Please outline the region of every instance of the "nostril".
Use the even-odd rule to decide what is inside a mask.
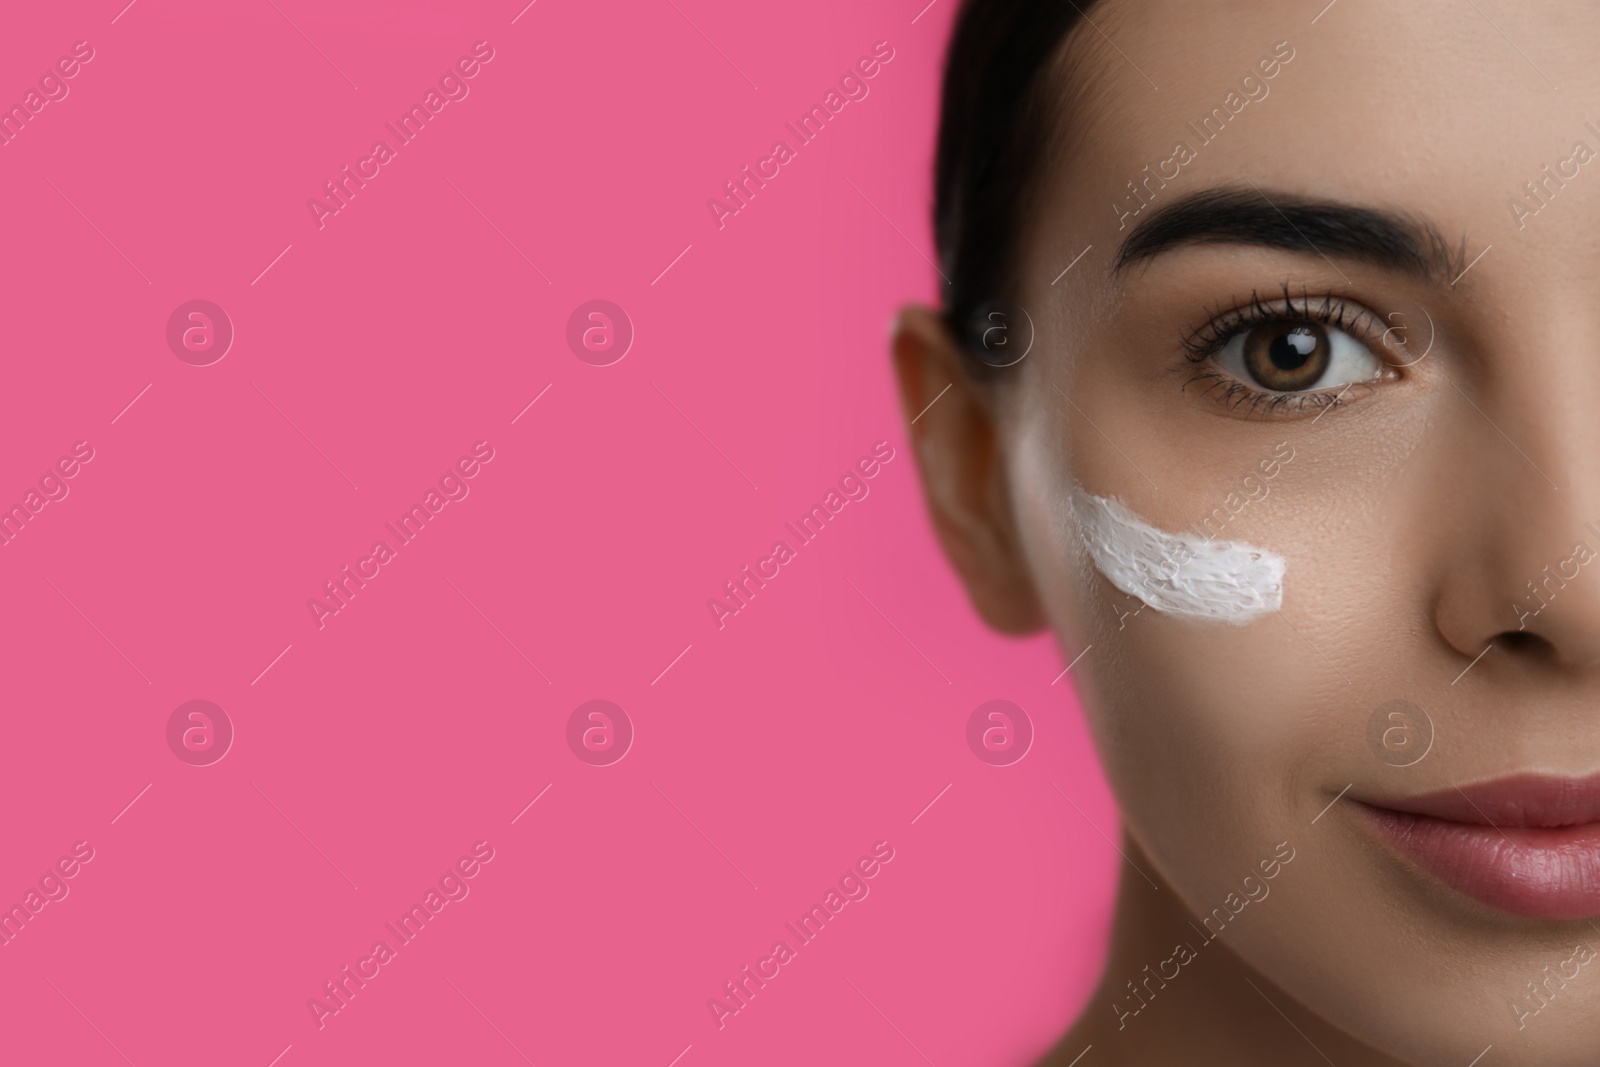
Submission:
[[[1502,651],[1516,655],[1550,656],[1554,654],[1554,646],[1547,638],[1530,631],[1507,631],[1493,637],[1490,643]]]

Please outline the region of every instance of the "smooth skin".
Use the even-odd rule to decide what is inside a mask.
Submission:
[[[937,535],[985,621],[1006,634],[1052,629],[1067,661],[1093,646],[1072,672],[1107,778],[1122,808],[1125,863],[1104,979],[1047,1063],[1113,1064],[1431,1065],[1590,1064],[1600,1046],[1600,967],[1585,968],[1521,1021],[1510,1005],[1582,943],[1600,947],[1600,923],[1531,920],[1494,911],[1447,888],[1384,846],[1355,800],[1424,794],[1519,773],[1582,776],[1600,772],[1600,565],[1588,566],[1534,617],[1518,615],[1532,583],[1600,528],[1600,159],[1531,201],[1521,191],[1583,143],[1600,153],[1586,118],[1600,119],[1600,6],[1567,2],[1430,0],[1322,2],[1116,0],[1092,8],[1054,79],[1066,112],[1020,262],[1021,296],[1038,336],[1021,364],[977,376],[934,310],[906,308],[892,345],[907,416],[928,410],[909,428]],[[1282,612],[1241,627],[1173,618],[1140,607],[1096,572],[1067,502],[1071,486],[1119,499],[1152,524],[1174,531],[1224,507],[1225,536],[1268,548],[1289,560]],[[1243,405],[1181,342],[1237,302],[1281,300],[1284,288],[1364,309],[1376,328],[1349,331],[1378,358],[1377,380],[1352,385],[1335,404]],[[1263,200],[1330,201],[1430,220],[1451,252],[1431,272],[1325,249],[1188,240],[1116,271],[1117,250],[1137,225],[1181,198],[1213,188],[1258,190]],[[1426,758],[1406,768],[1381,759],[1367,740],[1373,710],[1399,698],[1428,710],[1434,737]],[[1282,41],[1295,55],[1208,145],[1191,129]],[[1127,187],[1181,140],[1197,150],[1135,218]],[[1249,876],[1270,889],[1208,942],[1199,925]],[[1129,992],[1183,942],[1197,952],[1147,999]],[[1286,442],[1295,456],[1264,483],[1261,464]],[[1295,856],[1263,884],[1259,869],[1286,842]],[[1246,507],[1225,506],[1255,476]]]

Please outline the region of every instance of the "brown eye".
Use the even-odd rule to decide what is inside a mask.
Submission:
[[[1262,388],[1280,392],[1295,392],[1312,388],[1325,376],[1331,361],[1331,344],[1326,329],[1313,321],[1285,321],[1262,324],[1250,329],[1243,337],[1242,363],[1249,379]]]
[[[1229,325],[1213,322],[1209,327],[1218,339],[1208,356],[1200,356],[1220,373],[1203,373],[1190,381],[1205,379],[1213,381],[1202,393],[1218,401],[1226,412],[1247,418],[1264,399],[1268,410],[1298,411],[1301,407],[1280,403],[1286,398],[1318,397],[1303,406],[1323,408],[1341,402],[1353,385],[1371,386],[1400,377],[1392,373],[1373,345],[1362,339],[1364,324],[1376,320],[1370,311],[1330,296],[1325,306],[1332,323],[1290,305],[1287,315],[1254,302]]]

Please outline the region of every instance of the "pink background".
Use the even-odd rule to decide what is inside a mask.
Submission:
[[[0,154],[7,217],[0,504],[20,503],[50,465],[84,439],[96,454],[0,553],[6,653],[1,902],[18,901],[78,840],[96,854],[0,953],[3,1060],[87,1064],[603,1063],[607,1064],[1028,1063],[1080,1009],[1105,946],[1117,820],[1051,640],[1003,641],[982,629],[931,539],[890,378],[884,329],[899,302],[934,297],[927,213],[938,69],[955,0],[882,3],[736,4],[721,0],[385,2],[97,0],[17,8],[0,38],[0,102],[20,99],[80,39],[96,55]],[[496,451],[469,488],[319,631],[306,604],[481,439]],[[896,851],[869,888],[719,1031],[706,1004],[881,839]],[[895,49],[869,88],[719,231],[705,203],[776,140],[879,40]],[[480,839],[496,850],[469,888],[319,1030],[307,1004]],[[495,50],[469,88],[319,230],[306,204],[481,39]],[[719,632],[706,605],[881,440],[897,451],[870,486]],[[194,297],[219,303],[237,330],[225,359],[202,368],[179,361],[164,340],[172,310]],[[1028,710],[1038,736],[1019,764],[993,768],[967,748],[967,717],[991,698]],[[567,717],[593,697],[618,702],[637,731],[626,759],[590,767],[566,746]],[[596,297],[625,308],[637,337],[620,363],[591,367],[566,346],[568,315]],[[167,718],[192,698],[225,708],[237,737],[220,763],[187,766],[166,745]]]

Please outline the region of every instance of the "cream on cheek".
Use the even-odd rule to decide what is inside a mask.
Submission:
[[[1070,492],[1070,504],[1097,568],[1118,590],[1136,597],[1158,611],[1177,617],[1242,625],[1281,608],[1286,563],[1283,557],[1265,549],[1236,541],[1220,541],[1189,534],[1167,532],[1150,525],[1117,500],[1100,497],[1076,487]]]

